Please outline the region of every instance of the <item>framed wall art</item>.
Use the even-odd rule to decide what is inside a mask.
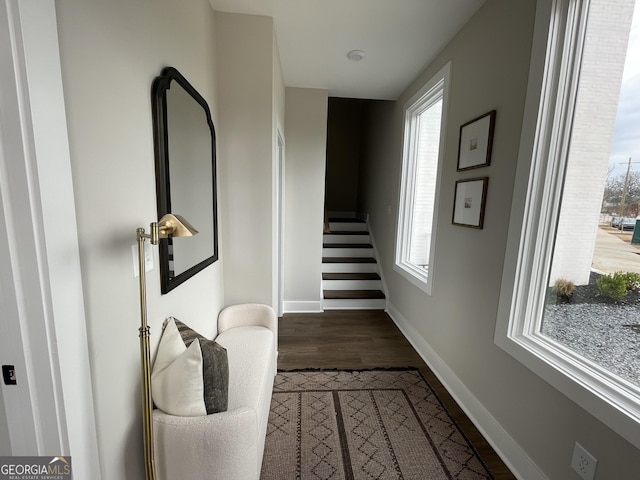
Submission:
[[[466,226],[466,227],[482,229],[483,227],[486,200],[488,183],[488,177],[482,177],[456,181],[455,189],[454,206],[452,222],[455,225]]]
[[[474,119],[460,127],[459,149],[457,170],[461,171],[488,166],[490,165],[495,122],[496,115],[496,111],[494,110]]]

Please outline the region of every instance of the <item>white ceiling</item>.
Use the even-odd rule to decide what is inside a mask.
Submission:
[[[273,17],[285,84],[290,87],[319,88],[328,89],[330,96],[395,100],[480,7],[486,0],[209,0],[216,11],[268,16]],[[367,56],[360,63],[347,60],[347,52],[354,49],[364,50]]]

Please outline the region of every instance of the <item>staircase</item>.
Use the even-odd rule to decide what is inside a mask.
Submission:
[[[386,300],[378,270],[378,266],[365,221],[351,218],[331,218],[330,223],[330,233],[325,233],[323,239],[322,285],[323,291],[323,309],[369,309],[384,310],[386,306]]]

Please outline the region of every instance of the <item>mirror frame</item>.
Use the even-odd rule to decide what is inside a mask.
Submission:
[[[216,165],[216,135],[209,107],[206,101],[175,67],[164,67],[159,76],[154,79],[151,91],[151,95],[155,156],[157,207],[158,219],[168,213],[180,214],[183,212],[171,212],[171,206],[170,163],[168,141],[167,106],[166,94],[174,82],[181,87],[203,108],[211,135],[212,186],[213,224],[213,254],[174,277],[170,277],[169,257],[169,238],[161,239],[159,243],[159,255],[161,286],[161,294],[166,294],[211,264],[218,260],[218,239]],[[199,225],[193,225],[197,230]]]

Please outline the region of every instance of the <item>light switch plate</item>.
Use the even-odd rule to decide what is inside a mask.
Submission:
[[[151,244],[147,242],[144,243],[145,267],[145,272],[148,272],[154,269],[153,254]],[[133,244],[132,247],[133,269],[134,273],[134,277],[139,277],[138,258],[138,251],[137,244]]]
[[[2,372],[5,385],[16,385],[17,383],[15,370],[15,366],[13,365],[2,365]]]

